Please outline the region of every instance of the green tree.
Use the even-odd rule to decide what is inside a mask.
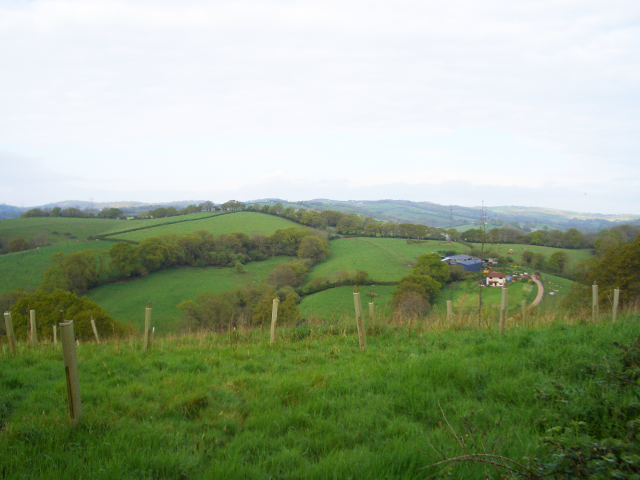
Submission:
[[[99,281],[101,272],[101,263],[96,252],[88,250],[68,254],[60,253],[52,255],[52,266],[45,271],[42,286],[43,291],[51,292],[56,289],[60,289],[80,295],[84,294],[91,288],[97,285]]]
[[[60,290],[49,292],[38,290],[20,298],[11,309],[16,336],[25,338],[30,327],[29,310],[35,309],[37,313],[37,326],[38,336],[51,338],[52,327],[60,322],[61,310],[65,320],[73,320],[75,336],[83,340],[90,340],[94,338],[90,320],[93,318],[101,339],[131,333],[132,329],[124,326],[110,317],[99,305],[85,297],[79,297],[73,293]]]
[[[136,252],[136,248],[125,242],[118,242],[111,246],[108,252],[110,259],[110,265],[117,273],[119,277],[126,279],[141,273],[141,267],[140,260]]]
[[[310,260],[313,264],[319,263],[328,257],[329,253],[329,247],[327,241],[315,235],[307,235],[300,241],[300,245],[298,249],[298,258]]]
[[[445,284],[450,280],[449,265],[441,259],[439,254],[434,253],[424,254],[419,257],[413,268],[413,275],[426,275],[431,277],[441,284]]]
[[[267,278],[266,282],[270,285],[274,286],[277,290],[285,286],[299,287],[304,281],[308,272],[308,268],[299,263],[285,263],[277,266]]]
[[[398,284],[392,295],[394,307],[398,305],[402,297],[409,292],[414,292],[418,294],[428,302],[431,303],[440,289],[441,288],[441,284],[430,276],[412,274],[402,278]]]
[[[12,239],[9,243],[7,248],[8,248],[9,253],[15,253],[23,251],[28,250],[28,244],[24,238],[20,237],[17,237]]]
[[[563,273],[565,269],[569,262],[570,258],[567,253],[562,251],[558,251],[553,253],[549,258],[549,266],[555,271],[559,273]]]

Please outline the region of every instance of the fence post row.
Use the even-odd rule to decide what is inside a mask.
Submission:
[[[144,348],[145,352],[148,348],[150,343],[150,336],[151,314],[151,302],[150,300],[147,308],[146,306],[145,313],[145,319],[144,342]]]
[[[272,314],[270,334],[270,341],[271,345],[275,344],[276,338],[276,325],[277,321],[278,309],[279,299],[274,297],[272,307]]]
[[[506,286],[503,286],[502,289],[501,307],[500,314],[500,331],[501,335],[504,332],[507,307],[507,290]]]
[[[90,319],[92,328],[97,344],[100,344],[100,341],[98,333],[96,326],[95,321],[91,315]]]
[[[73,321],[60,324],[60,328],[63,356],[67,386],[67,390],[69,406],[70,422],[72,426],[76,426],[81,418],[82,412],[79,383],[77,363],[77,359]]]
[[[619,288],[615,288],[617,289],[614,289],[613,308],[613,317],[611,321],[616,322],[617,318],[617,314],[619,305],[619,298],[620,292]]]
[[[357,291],[353,293],[354,297],[354,301],[356,320],[360,349],[362,352],[366,347],[366,342],[364,330],[362,320],[362,312],[360,300],[360,295]]]
[[[596,282],[595,281],[592,287],[592,321],[595,323],[598,319],[598,286]]]
[[[16,354],[16,344],[15,337],[12,320],[10,312],[4,312],[5,321],[6,333],[11,350],[13,354]]]
[[[36,346],[37,344],[37,339],[36,318],[36,311],[34,310],[30,310],[30,339],[32,346]]]

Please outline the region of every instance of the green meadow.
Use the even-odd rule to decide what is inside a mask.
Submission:
[[[338,271],[343,270],[355,271],[360,270],[366,271],[374,282],[396,282],[411,272],[411,267],[420,255],[427,253],[435,253],[439,250],[462,252],[467,250],[465,246],[454,242],[436,241],[426,241],[422,242],[408,241],[404,239],[386,238],[355,237],[338,239],[330,241],[330,256],[323,262],[315,266],[309,276],[308,281],[318,277],[329,276]]]
[[[107,251],[114,243],[95,240],[91,241],[77,240],[64,243],[57,243],[50,246],[10,254],[0,255],[0,293],[2,293],[21,288],[28,290],[38,288],[42,281],[45,271],[51,264],[51,257],[57,253],[67,254],[84,250],[98,250]]]
[[[112,230],[122,229],[130,223],[122,220],[70,218],[58,217],[38,217],[34,218],[4,219],[0,221],[0,238],[4,238],[7,242],[14,238],[20,237],[29,241],[36,240],[40,245],[71,242],[77,239],[83,240],[91,236],[101,235]]]
[[[333,321],[346,318],[353,319],[355,314],[354,289],[352,285],[332,288],[304,297],[299,306],[301,318],[312,318]],[[388,318],[391,314],[391,295],[396,286],[376,285],[365,286],[359,287],[362,308],[365,319],[369,322],[369,303],[373,301],[375,315],[381,318]]]
[[[288,262],[291,257],[278,257],[260,262],[250,262],[244,266],[245,273],[237,273],[234,268],[207,267],[203,268],[187,267],[163,270],[125,282],[112,283],[91,290],[86,296],[100,305],[114,318],[126,324],[134,325],[140,329],[144,327],[144,313],[149,301],[152,301],[153,322],[158,334],[165,334],[179,330],[182,313],[177,307],[182,301],[193,300],[199,294],[205,292],[219,293],[249,284],[254,284],[264,281],[277,264]]]
[[[567,249],[533,245],[511,244],[486,244],[485,248],[495,251],[498,255],[509,256],[513,258],[516,263],[521,262],[522,258],[521,257],[522,252],[527,251],[543,254],[546,258],[548,260],[553,253],[560,251],[567,253],[569,256],[569,262],[567,266],[569,269],[578,262],[585,260],[591,257],[592,253],[590,249]],[[510,255],[509,250],[512,249],[514,253]],[[478,243],[473,245],[479,248]]]
[[[638,316],[623,316],[618,323],[555,325],[534,329],[508,329],[503,336],[491,329],[434,332],[425,321],[408,330],[403,326],[382,325],[368,333],[366,351],[360,352],[353,322],[332,326],[312,323],[279,329],[277,343],[270,347],[268,329],[241,331],[230,339],[228,335],[194,335],[159,338],[146,353],[137,339],[78,345],[77,352],[83,416],[76,429],[69,426],[66,382],[60,346],[20,344],[17,356],[9,355],[3,343],[0,366],[0,466],[4,478],[181,479],[276,478],[345,479],[506,478],[488,464],[457,462],[444,471],[428,467],[441,459],[438,453],[450,458],[462,454],[455,437],[463,439],[470,453],[494,454],[527,464],[523,458],[550,455],[540,444],[540,437],[564,430],[624,438],[626,420],[637,402],[637,385],[613,384],[609,372],[622,364],[616,342],[625,345],[640,335]],[[626,440],[633,456],[638,448]]]
[[[271,235],[277,230],[299,225],[289,220],[279,217],[253,212],[235,212],[211,217],[211,213],[203,218],[195,217],[189,221],[183,221],[171,224],[150,226],[144,229],[108,236],[112,239],[125,240],[139,242],[150,237],[166,235],[184,235],[192,232],[203,230],[216,235],[241,232],[249,235],[255,233],[261,233],[265,235]],[[205,214],[194,214],[202,216]]]

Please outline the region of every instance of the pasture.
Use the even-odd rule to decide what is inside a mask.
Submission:
[[[145,228],[133,231],[109,235],[109,239],[120,240],[125,240],[139,242],[147,238],[166,235],[185,235],[192,232],[203,230],[215,235],[241,232],[250,235],[257,232],[266,235],[272,235],[276,230],[291,227],[300,227],[295,222],[282,218],[255,212],[237,212],[213,216],[202,214],[194,214],[194,218],[186,221],[182,221],[178,223],[150,225]]]
[[[114,243],[103,241],[78,241],[59,243],[49,246],[10,254],[0,255],[0,294],[13,290],[21,288],[28,290],[36,289],[40,286],[46,269],[51,265],[51,259],[54,254],[59,253],[67,254],[83,250],[101,250],[106,252]]]
[[[330,242],[330,255],[326,260],[315,266],[309,276],[308,281],[324,276],[330,277],[333,273],[343,270],[353,271],[360,270],[366,271],[370,276],[371,280],[379,282],[397,282],[404,276],[410,273],[414,263],[420,255],[427,253],[435,253],[439,250],[445,251],[449,250],[462,253],[467,250],[465,246],[455,242],[435,241],[414,242],[403,239],[386,238],[356,237],[336,239]]]
[[[114,318],[125,324],[133,325],[142,330],[144,323],[144,312],[148,302],[152,302],[154,323],[157,333],[165,334],[179,330],[182,313],[176,306],[183,301],[192,300],[199,294],[203,292],[217,293],[233,289],[244,285],[262,282],[278,264],[288,262],[292,258],[282,256],[260,262],[252,262],[245,265],[245,273],[237,273],[234,268],[206,267],[207,268],[186,267],[163,270],[124,282],[112,283],[93,289],[87,294],[88,298],[96,302]]]
[[[299,307],[302,318],[312,318],[333,321],[346,318],[353,319],[355,314],[353,296],[354,286],[343,286],[329,289],[303,297]],[[366,285],[359,288],[362,307],[365,320],[369,323],[369,302],[373,302],[375,306],[375,315],[379,318],[387,318],[392,314],[391,303],[391,295],[396,286],[376,285]]]
[[[36,241],[41,245],[72,242],[76,240],[84,240],[91,236],[98,236],[112,230],[122,229],[130,223],[122,220],[52,217],[38,217],[33,218],[5,219],[0,221],[0,238],[4,238],[7,242],[14,238],[21,237],[28,241]]]
[[[384,325],[369,333],[367,350],[360,353],[353,322],[334,327],[317,324],[279,328],[277,345],[269,347],[266,328],[241,333],[230,343],[228,335],[201,334],[157,339],[145,353],[138,338],[100,344],[84,343],[77,347],[83,417],[77,428],[69,428],[66,384],[60,346],[44,345],[33,348],[21,343],[18,355],[10,356],[4,343],[0,367],[0,463],[5,478],[181,479],[252,478],[364,479],[379,478],[425,479],[439,470],[421,469],[439,460],[434,448],[451,457],[461,454],[447,421],[473,452],[498,454],[517,460],[545,453],[537,443],[551,428],[579,427],[605,436],[624,431],[622,413],[631,408],[636,397],[630,389],[611,388],[605,367],[615,365],[620,355],[613,342],[627,344],[640,335],[639,317],[626,315],[617,323],[558,325],[534,329],[509,329],[501,336],[495,330],[433,331],[421,322],[409,333],[405,327]],[[491,466],[460,462],[435,478],[499,478]]]

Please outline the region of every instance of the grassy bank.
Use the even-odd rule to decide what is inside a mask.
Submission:
[[[59,346],[20,347],[19,356],[9,356],[4,343],[0,373],[0,465],[7,478],[147,478],[152,479],[267,478],[425,478],[431,473],[419,469],[433,462],[430,445],[452,456],[457,445],[446,427],[440,407],[456,432],[470,434],[469,442],[480,433],[487,450],[516,459],[537,453],[538,437],[562,422],[568,408],[574,409],[575,420],[602,425],[616,420],[598,405],[621,404],[629,400],[603,386],[599,366],[617,357],[613,342],[627,343],[640,335],[639,317],[627,316],[617,323],[558,325],[535,329],[509,329],[503,337],[494,330],[435,331],[426,324],[415,325],[410,335],[405,326],[384,325],[368,335],[368,350],[360,353],[352,324],[330,325],[319,323],[280,329],[277,346],[269,347],[267,330],[242,331],[231,345],[227,335],[194,335],[159,339],[148,353],[142,352],[139,340],[79,345],[78,354],[84,416],[78,429],[68,428],[65,379]],[[460,463],[448,473],[454,478],[484,478],[486,471],[483,465]]]

